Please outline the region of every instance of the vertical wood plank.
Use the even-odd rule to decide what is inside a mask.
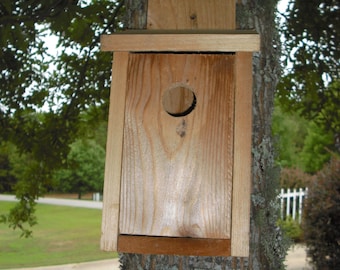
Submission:
[[[117,250],[118,228],[119,213],[120,191],[121,170],[123,135],[124,116],[125,108],[125,100],[128,58],[129,52],[118,52],[114,54],[112,69],[112,80],[111,84],[109,116],[106,151],[106,157],[104,181],[103,207],[102,222],[101,249],[106,251]]]
[[[235,66],[236,85],[235,98],[235,116],[234,139],[234,158],[232,215],[231,255],[237,257],[249,257],[250,209],[251,177],[251,145],[252,123],[252,53],[236,53]]]
[[[234,0],[190,0],[192,1],[184,0],[148,0],[148,7],[147,28],[150,29],[235,29],[235,10],[236,6]]]

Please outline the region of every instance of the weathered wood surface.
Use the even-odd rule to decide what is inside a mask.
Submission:
[[[235,29],[235,1],[217,0],[192,0],[188,1],[178,0],[148,0],[147,25],[147,29]]]
[[[121,166],[121,162],[123,138],[124,112],[125,110],[125,94],[127,74],[128,53],[124,52],[115,53],[112,68],[112,77],[110,99],[110,103],[106,152],[105,176],[103,200],[102,228],[101,245],[101,250],[117,250],[118,222],[119,215]]]
[[[140,236],[120,235],[118,241],[119,252],[131,253],[146,254],[167,254],[171,255],[178,254],[176,255],[199,256],[230,256],[231,252],[230,248],[231,244],[229,239],[200,239],[196,238],[156,237]]]
[[[193,52],[197,51],[210,52],[226,52],[249,51],[258,51],[259,49],[260,40],[259,35],[254,32],[252,33],[248,32],[244,33],[241,32],[223,33],[146,33],[118,34],[106,35],[101,36],[101,50],[106,51],[170,51]]]
[[[234,161],[232,211],[232,233],[231,238],[232,240],[231,255],[237,257],[247,257],[249,252],[250,218],[250,204],[251,182],[251,163],[252,165],[251,154],[252,124],[252,53],[236,53],[235,58],[235,82],[236,86],[235,97],[235,116],[234,139]]]
[[[126,102],[122,172],[122,193],[120,223],[120,234],[191,237],[230,239],[233,156],[234,64],[234,56],[228,55],[188,54],[130,54]],[[196,108],[185,117],[172,117],[163,109],[162,100],[164,92],[175,86],[183,86],[190,89],[195,93],[197,100]]]

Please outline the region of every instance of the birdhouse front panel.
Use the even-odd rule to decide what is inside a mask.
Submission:
[[[234,101],[235,87],[234,54],[182,53],[129,53],[126,86],[126,96],[123,138],[119,229],[120,235],[131,235],[225,239],[231,239],[231,211],[233,168],[234,118]]]

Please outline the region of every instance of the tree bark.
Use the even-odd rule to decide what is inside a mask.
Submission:
[[[279,38],[275,23],[275,13],[277,4],[276,0],[263,1],[249,0],[244,0],[237,5],[237,22],[238,28],[245,29],[255,29],[261,36],[261,51],[254,54],[253,61],[253,147],[253,188],[251,198],[250,250],[249,265],[249,269],[284,269],[283,263],[288,247],[288,243],[285,239],[280,229],[276,224],[279,217],[279,206],[277,198],[279,187],[279,169],[275,167],[274,161],[275,155],[271,130],[272,118],[272,113],[274,106],[274,95],[280,72],[280,45]]]
[[[130,29],[146,29],[147,23],[147,12],[148,0],[125,0],[126,12],[125,24],[125,28]]]
[[[284,269],[283,262],[287,249],[280,231],[276,225],[279,207],[276,190],[279,190],[278,174],[274,164],[274,150],[271,132],[271,127],[274,93],[280,72],[279,57],[280,46],[275,24],[276,0],[239,0],[237,4],[237,28],[242,29],[255,29],[261,36],[261,51],[253,56],[254,81],[253,89],[253,186],[251,212],[250,258],[222,257],[209,257],[154,255],[120,254],[121,269],[150,269],[154,270],[181,269]],[[126,0],[127,18],[126,27],[130,29],[146,29],[147,0],[132,1]]]

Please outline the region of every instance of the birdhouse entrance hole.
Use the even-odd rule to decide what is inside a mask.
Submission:
[[[183,85],[176,85],[165,91],[162,99],[163,109],[170,115],[176,117],[180,117],[185,116],[191,113],[194,109],[196,105],[196,96],[194,92],[187,86]]]

